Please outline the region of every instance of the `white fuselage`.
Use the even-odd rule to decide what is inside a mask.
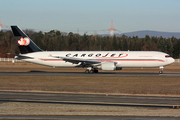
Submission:
[[[112,61],[117,63],[116,66],[117,67],[156,67],[165,66],[170,64],[174,62],[174,59],[171,57],[167,57],[168,54],[162,52],[152,51],[43,51],[41,52],[36,52],[25,54],[22,55],[24,56],[31,57],[31,59],[22,59],[22,60],[33,63],[49,66],[58,67],[75,67],[79,65],[81,63],[77,64],[74,64],[70,62],[66,62],[59,58],[52,57],[52,56],[56,56],[74,58],[78,58],[82,59],[99,61],[103,62],[107,62]]]

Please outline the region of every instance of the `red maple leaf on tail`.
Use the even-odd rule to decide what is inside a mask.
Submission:
[[[26,39],[25,41],[23,37],[21,37],[19,41],[18,39],[18,44],[21,45],[25,45],[26,43]]]

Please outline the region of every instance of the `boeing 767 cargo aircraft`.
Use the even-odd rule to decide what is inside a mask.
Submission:
[[[19,27],[15,26],[11,26],[14,35],[21,53],[22,54],[16,55],[14,55],[16,59],[38,64],[55,67],[85,67],[88,69],[84,72],[87,73],[98,73],[98,69],[100,69],[106,71],[111,71],[120,70],[124,67],[159,67],[160,69],[159,73],[162,74],[163,72],[163,66],[169,65],[170,64],[174,62],[174,59],[167,54],[162,52],[154,51],[44,51],[39,48]]]

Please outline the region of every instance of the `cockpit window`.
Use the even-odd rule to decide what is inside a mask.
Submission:
[[[166,58],[172,57],[169,55],[165,55],[165,59]]]

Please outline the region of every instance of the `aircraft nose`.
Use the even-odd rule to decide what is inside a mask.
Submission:
[[[167,61],[168,64],[171,64],[175,62],[175,59],[171,58],[168,58]]]
[[[173,63],[175,62],[175,59],[171,58],[170,62]]]

